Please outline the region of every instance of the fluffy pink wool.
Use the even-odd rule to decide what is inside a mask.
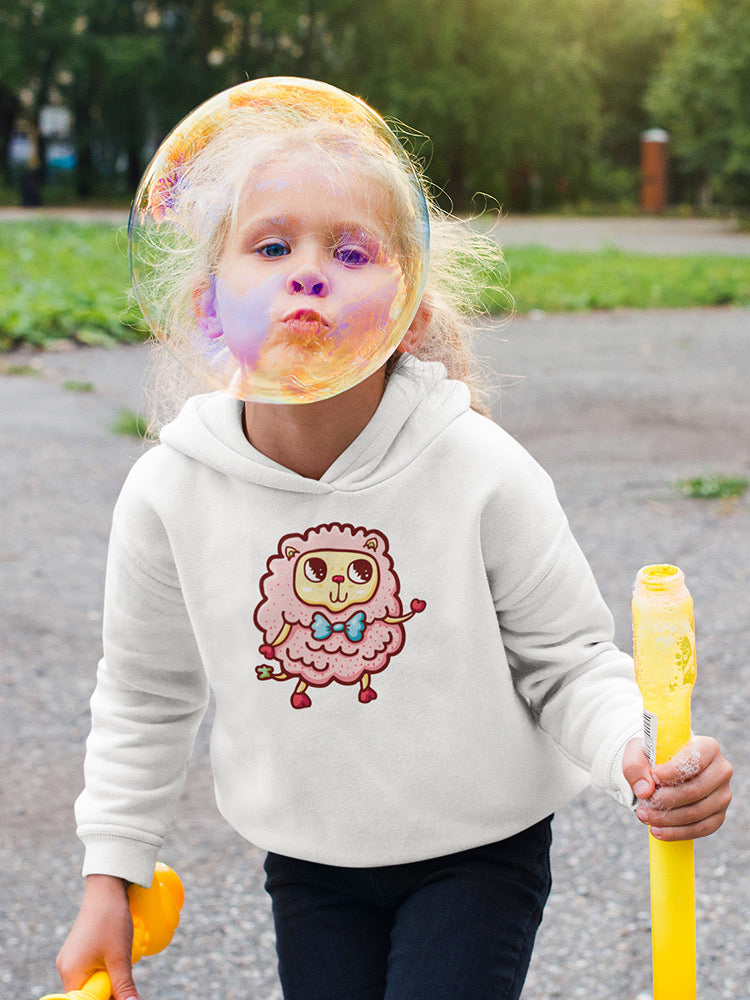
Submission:
[[[331,524],[311,528],[302,535],[288,535],[281,539],[277,553],[268,560],[266,573],[259,584],[263,599],[256,608],[254,619],[257,626],[263,633],[265,645],[273,645],[273,656],[290,676],[298,676],[310,685],[321,687],[335,681],[345,684],[356,684],[364,675],[382,671],[404,644],[404,629],[401,623],[388,623],[383,619],[400,617],[403,612],[398,594],[400,584],[389,555],[387,538],[380,532],[350,525]],[[340,550],[361,552],[378,562],[379,586],[368,603],[351,605],[334,613],[324,607],[306,604],[297,597],[294,585],[296,564],[308,553],[322,550]],[[366,626],[362,640],[353,642],[342,632],[334,632],[326,639],[314,640],[311,627],[316,612],[321,612],[333,624],[346,622],[354,612],[364,611]],[[274,644],[287,623],[292,627],[283,641]],[[368,542],[375,542],[375,548],[366,546]]]

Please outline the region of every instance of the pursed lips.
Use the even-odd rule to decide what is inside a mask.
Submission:
[[[292,312],[284,316],[281,321],[285,325],[290,326],[301,331],[308,332],[313,329],[328,329],[330,325],[321,314],[314,310],[300,309]]]

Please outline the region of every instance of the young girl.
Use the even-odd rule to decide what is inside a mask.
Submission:
[[[183,781],[193,741],[211,690],[216,706],[211,748],[218,807],[239,833],[264,850],[285,1000],[508,1000],[519,997],[548,892],[551,814],[591,783],[633,808],[662,840],[701,837],[722,825],[731,771],[714,740],[696,737],[688,749],[698,764],[688,781],[678,761],[652,769],[641,749],[641,702],[630,659],[612,644],[612,621],[545,475],[521,447],[483,414],[465,344],[469,273],[495,246],[444,220],[431,208],[432,258],[426,266],[424,199],[413,168],[379,119],[346,94],[306,81],[271,80],[235,87],[230,101],[173,137],[139,204],[152,231],[134,234],[138,290],[153,326],[214,392],[191,398],[129,475],[114,513],[106,584],[104,646],[92,707],[85,789],[76,806],[87,879],[82,909],[57,962],[66,989],[78,989],[96,967],[109,970],[116,1000],[137,998],[131,971],[127,882],[148,884]]]

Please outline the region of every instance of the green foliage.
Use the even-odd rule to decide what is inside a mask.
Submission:
[[[672,35],[670,23],[664,12],[664,3],[640,0],[588,0],[582,4],[582,29],[599,100],[600,129],[602,157],[597,166],[614,169],[639,166],[641,133],[652,124],[644,104],[645,91],[654,72],[669,46]]]
[[[378,5],[343,4],[333,26],[349,40],[333,82],[361,94],[384,113],[419,129],[431,138],[430,177],[439,189],[445,189],[457,210],[467,208],[475,192],[484,192],[506,204],[530,208],[541,198],[545,182],[554,186],[561,177],[577,178],[596,149],[598,100],[580,27],[581,0],[506,0],[500,5],[493,0],[384,0]]]
[[[687,497],[699,499],[730,499],[742,496],[750,486],[750,480],[743,477],[711,476],[700,476],[679,481],[675,485],[678,491]]]
[[[472,0],[381,0],[376,5],[344,0],[19,0],[0,6],[0,168],[7,159],[8,142],[22,94],[32,134],[37,128],[41,107],[59,102],[72,110],[78,165],[74,188],[76,197],[131,196],[150,154],[170,129],[203,99],[242,80],[271,74],[322,78],[363,96],[384,113],[431,137],[429,176],[460,211],[467,208],[476,192],[485,192],[508,208],[532,209],[584,199],[614,202],[637,198],[640,136],[645,126],[660,125],[670,130],[678,194],[691,184],[728,204],[747,205],[750,200],[750,0]],[[17,199],[17,182],[6,168],[5,184]],[[55,197],[71,197],[71,191],[55,186]]]
[[[727,305],[750,305],[750,269],[746,258],[723,258],[711,255],[668,257],[629,254],[613,249],[598,253],[584,252],[556,252],[537,247],[507,248],[505,255],[510,277],[509,282],[501,277],[498,283],[507,285],[520,314],[536,309],[550,312],[623,308],[679,308]]]
[[[141,339],[146,330],[136,306],[129,300],[129,284],[127,263],[123,247],[124,237],[108,226],[41,221],[27,223],[5,222],[0,229],[0,349],[6,350],[20,343],[40,345],[55,339],[70,339],[93,346]]]
[[[361,95],[384,113],[430,136],[432,152],[429,174],[436,187],[445,190],[457,209],[465,209],[476,192],[485,192],[508,207],[533,208],[590,194],[612,196],[598,187],[609,171],[636,165],[639,132],[645,121],[641,97],[667,37],[661,0],[419,0],[381,0],[375,5],[346,0],[161,0],[19,0],[0,9],[0,77],[12,97],[23,91],[32,96],[32,126],[42,106],[55,99],[73,110],[78,157],[77,194],[89,197],[119,184],[122,196],[132,194],[149,153],[179,120],[209,95],[247,78],[276,74],[320,77]]]
[[[674,8],[675,37],[659,71],[650,84],[646,102],[652,113],[671,134],[673,151],[683,172],[694,177],[703,190],[704,199],[714,195],[747,206],[750,202],[750,18],[750,0],[681,0]]]

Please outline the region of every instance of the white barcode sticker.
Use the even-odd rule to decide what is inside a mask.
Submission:
[[[643,717],[643,724],[644,740],[643,745],[644,751],[652,766],[655,766],[656,756],[657,734],[657,716],[653,713],[644,710]]]

